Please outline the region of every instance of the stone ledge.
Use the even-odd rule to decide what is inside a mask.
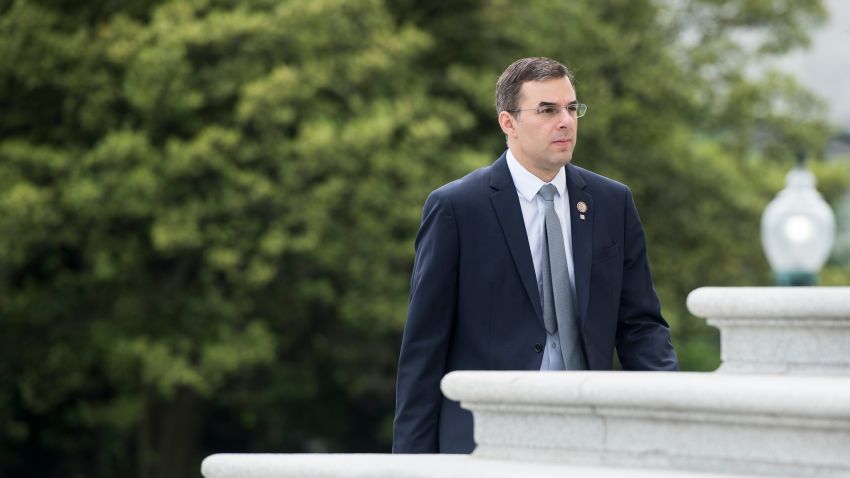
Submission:
[[[745,475],[723,475],[665,470],[631,470],[619,468],[577,466],[561,464],[532,463],[474,457],[469,455],[410,455],[364,454],[215,454],[204,459],[201,469],[203,476],[207,478],[417,478],[537,478],[545,477],[628,478],[745,478]]]
[[[705,318],[714,319],[735,318],[739,319],[770,318],[779,320],[799,318],[816,319],[844,318],[850,320],[850,287],[702,287],[693,291],[688,295],[686,303],[689,310],[695,315]]]
[[[593,408],[631,409],[652,412],[667,413],[677,411],[719,413],[725,415],[737,415],[820,418],[832,420],[847,420],[843,426],[850,430],[850,378],[810,376],[732,375],[684,372],[514,372],[477,371],[448,373],[443,379],[441,388],[448,398],[466,403],[489,404],[514,408],[520,405],[552,405],[560,409],[565,407],[583,413]]]

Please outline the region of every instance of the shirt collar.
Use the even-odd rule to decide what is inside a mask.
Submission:
[[[516,188],[520,195],[529,201],[533,200],[542,186],[546,183],[530,172],[518,162],[512,153],[509,148],[506,154],[506,160]],[[550,183],[554,185],[558,192],[559,196],[564,197],[566,186],[566,179],[565,168],[562,166]]]

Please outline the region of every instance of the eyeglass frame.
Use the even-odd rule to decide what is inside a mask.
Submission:
[[[562,106],[552,103],[543,103],[536,108],[524,109],[515,109],[508,112],[513,113],[518,113],[524,111],[533,111],[547,119],[551,120],[560,115],[560,109],[567,109],[567,112],[571,117],[575,111],[575,118],[579,118],[584,117],[587,111],[588,107],[586,104],[576,102]],[[545,113],[540,110],[546,109],[548,108],[557,108],[557,114],[553,111],[550,116],[546,117],[551,113]],[[570,108],[574,108],[571,112]]]

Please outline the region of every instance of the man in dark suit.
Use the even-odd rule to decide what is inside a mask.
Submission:
[[[643,230],[629,188],[617,182],[570,164],[577,137],[578,120],[588,108],[577,100],[570,71],[560,63],[546,58],[525,58],[511,64],[497,81],[496,102],[499,123],[507,139],[508,149],[494,163],[434,191],[426,201],[417,240],[409,310],[400,353],[393,446],[394,453],[470,453],[474,447],[471,414],[440,394],[440,379],[453,370],[610,370],[615,349],[624,370],[678,370],[678,363],[651,279]]]

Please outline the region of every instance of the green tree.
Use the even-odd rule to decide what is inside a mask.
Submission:
[[[2,390],[2,468],[13,474],[40,476],[183,476],[197,472],[204,432],[208,448],[235,441],[235,449],[278,451],[357,443],[361,435],[375,436],[391,408],[397,335],[403,321],[414,234],[421,200],[436,183],[430,173],[437,168],[458,173],[467,168],[464,148],[454,148],[450,162],[443,155],[451,135],[472,125],[472,118],[460,106],[425,96],[425,82],[409,63],[432,43],[415,28],[397,27],[379,1],[251,2],[168,2],[138,12],[133,4],[107,15],[22,0],[4,6],[0,20],[3,140],[0,144],[0,302],[3,377]],[[202,424],[209,415],[228,426],[205,431]]]

